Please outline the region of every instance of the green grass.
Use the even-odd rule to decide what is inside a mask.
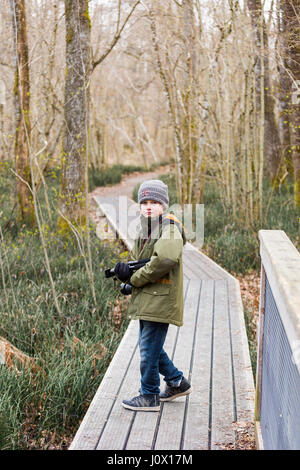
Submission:
[[[91,168],[89,172],[89,190],[91,191],[97,187],[115,184],[119,183],[122,179],[122,175],[127,174],[134,172],[147,172],[154,171],[157,167],[165,165],[169,163],[164,161],[156,164],[154,163],[148,168],[138,165],[130,165],[116,164],[112,166],[104,168],[100,170],[99,169]]]
[[[53,210],[52,220],[46,220],[48,227],[46,235],[47,249],[61,313],[56,311],[39,235],[36,230],[30,230],[16,222],[16,210],[12,210],[14,205],[14,179],[7,170],[2,168],[0,175],[0,199],[2,215],[0,220],[3,236],[0,251],[4,274],[0,273],[0,335],[25,354],[33,358],[40,371],[32,372],[16,362],[16,368],[0,365],[0,449],[42,449],[50,445],[60,449],[67,444],[75,433],[122,337],[128,322],[125,314],[120,325],[116,325],[112,312],[112,306],[120,290],[112,281],[104,278],[104,269],[114,265],[120,255],[117,243],[109,248],[95,236],[95,227],[91,227],[91,246],[96,297],[96,305],[94,305],[90,283],[82,257],[79,253],[75,239],[66,240],[59,237],[56,231],[56,216]],[[57,178],[47,177],[48,191],[52,208],[56,206]],[[102,350],[106,352],[101,359],[95,359],[95,354],[101,355]],[[39,192],[40,201],[43,207],[43,191]],[[74,337],[82,342],[76,345]],[[45,218],[48,212],[44,209]]]
[[[204,243],[203,248],[208,254],[212,258],[219,264],[229,272],[234,273],[244,274],[253,270],[259,271],[260,267],[259,242],[258,233],[259,229],[275,230],[283,230],[299,250],[299,242],[300,228],[299,219],[300,213],[299,209],[295,209],[293,203],[293,182],[288,182],[277,191],[272,193],[268,180],[264,180],[264,191],[263,224],[257,223],[255,229],[251,230],[245,229],[244,225],[233,222],[233,216],[230,210],[225,211],[221,202],[220,193],[217,185],[212,183],[206,184],[204,194],[205,225],[204,226]],[[269,206],[270,197],[271,201]]]
[[[261,263],[258,231],[262,229],[273,230],[283,230],[299,250],[299,241],[300,229],[299,218],[300,214],[299,209],[294,209],[293,198],[293,182],[289,181],[275,192],[271,190],[268,179],[264,179],[264,189],[263,223],[256,226],[254,230],[247,230],[240,224],[234,223],[231,211],[225,211],[221,201],[219,189],[214,183],[206,184],[204,194],[205,213],[204,240],[203,250],[211,258],[233,275],[238,274],[244,275],[253,271],[259,275]],[[256,369],[257,352],[256,337],[256,321],[257,311],[245,308],[244,313],[250,356],[254,378]]]

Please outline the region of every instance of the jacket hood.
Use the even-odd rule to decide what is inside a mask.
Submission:
[[[157,231],[160,225],[164,225],[168,223],[175,224],[179,230],[182,236],[183,240],[183,244],[184,246],[187,240],[186,233],[184,226],[178,218],[173,214],[165,210],[162,215],[153,218],[149,217],[146,217],[141,214],[140,216],[141,230],[141,234],[142,238],[148,238],[151,233],[156,235],[155,238],[157,238]]]
[[[174,214],[166,212],[163,216],[163,222],[165,222],[166,223],[169,219],[170,223],[174,223],[178,228],[182,236],[183,240],[183,245],[185,245],[187,241],[186,232],[186,231],[183,224],[182,223]]]

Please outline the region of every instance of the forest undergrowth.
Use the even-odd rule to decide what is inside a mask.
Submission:
[[[44,216],[43,230],[60,312],[55,307],[38,230],[31,229],[16,222],[14,191],[14,178],[7,168],[2,167],[0,175],[1,234],[0,253],[1,264],[0,287],[1,302],[0,307],[0,360],[0,449],[63,449],[68,447],[97,389],[127,326],[126,309],[127,298],[120,297],[118,286],[111,280],[105,279],[104,269],[114,265],[124,250],[118,240],[107,242],[97,238],[94,224],[90,223],[90,241],[93,264],[93,280],[96,299],[95,303],[87,270],[84,249],[79,250],[75,235],[64,239],[56,232],[56,209],[58,186],[58,175],[51,171],[46,179],[50,213],[46,208],[46,201],[41,190],[39,200]],[[82,246],[87,242],[83,233]]]
[[[2,167],[0,173],[1,232],[0,237],[1,280],[0,287],[1,302],[0,311],[0,356],[2,364],[0,368],[0,449],[63,449],[68,447],[97,389],[128,324],[126,313],[128,298],[120,296],[118,286],[104,278],[104,269],[108,266],[113,266],[120,257],[128,255],[118,240],[108,241],[97,239],[95,225],[90,224],[90,239],[93,264],[93,276],[96,299],[95,305],[83,254],[79,251],[75,237],[66,239],[57,234],[55,212],[59,178],[55,172],[50,172],[46,179],[50,212],[46,208],[46,201],[41,190],[39,201],[45,215],[43,228],[52,274],[61,311],[57,312],[54,304],[38,230],[30,230],[16,221],[14,190],[14,179],[8,168]],[[258,316],[260,263],[258,232],[259,228],[284,230],[299,250],[299,215],[293,206],[292,183],[288,182],[270,195],[272,191],[266,181],[264,185],[265,201],[271,201],[263,226],[248,230],[234,222],[231,213],[223,206],[218,187],[211,181],[205,185],[204,197],[205,223],[203,252],[239,279],[244,307],[245,318],[254,378],[256,362],[256,332]],[[159,176],[169,187],[170,205],[177,202],[175,176],[171,173]],[[114,170],[110,170],[110,175],[103,185],[112,184],[111,175]],[[144,168],[128,167],[124,173]],[[138,185],[133,192],[133,199],[137,197]]]

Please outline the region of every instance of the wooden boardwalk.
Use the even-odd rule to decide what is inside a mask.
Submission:
[[[239,284],[237,280],[210,259],[188,243],[183,251],[184,291],[184,326],[180,328],[170,325],[165,345],[165,349],[176,365],[192,383],[193,390],[191,394],[173,401],[162,403],[160,412],[137,412],[124,409],[121,400],[138,395],[140,383],[138,339],[138,321],[131,321],[114,357],[70,446],[70,450],[88,449],[107,450],[192,450],[222,449],[234,444],[236,439],[236,423],[254,423],[254,386],[245,327]],[[95,198],[103,214],[107,217],[112,228],[117,231],[130,250],[133,240],[127,233],[122,218],[124,214],[123,210],[113,210],[119,203],[118,198]],[[132,208],[133,201],[126,197],[122,203]],[[126,223],[134,224],[136,217],[134,213]]]

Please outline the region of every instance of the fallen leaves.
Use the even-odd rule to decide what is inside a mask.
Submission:
[[[255,271],[244,275],[234,274],[235,277],[239,280],[242,298],[244,303],[245,307],[252,311],[256,311],[258,315],[259,305],[260,283],[260,274]]]
[[[230,442],[225,444],[220,443],[216,443],[220,450],[255,450],[256,448],[254,428],[254,422],[238,421],[233,423],[233,427],[235,434],[235,443]]]
[[[112,320],[116,329],[119,329],[123,318],[126,314],[129,305],[130,297],[131,296],[124,296],[122,297],[117,297],[114,304],[109,303],[109,319]]]
[[[244,310],[248,318],[249,327],[251,331],[251,336],[255,339],[258,324],[259,316],[259,310],[260,288],[260,273],[253,271],[245,275],[239,274],[233,274],[239,281]]]

